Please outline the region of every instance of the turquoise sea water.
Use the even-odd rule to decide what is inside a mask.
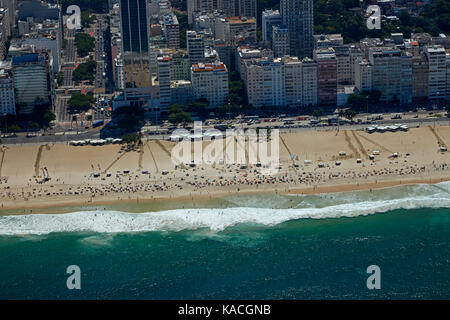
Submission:
[[[434,186],[416,185],[381,190],[309,196],[247,196],[224,198],[205,209],[184,209],[154,212],[152,207],[126,208],[96,208],[60,215],[0,216],[0,299],[51,299],[56,298],[83,299],[361,299],[450,298],[450,184],[442,183]],[[68,290],[66,286],[66,267],[77,264],[81,270],[81,290]],[[366,270],[369,265],[378,265],[381,270],[381,290],[368,290],[366,286],[367,275]],[[144,213],[125,213],[139,211]]]

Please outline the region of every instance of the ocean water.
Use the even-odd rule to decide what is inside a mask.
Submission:
[[[79,207],[61,209],[68,214],[43,213],[30,215],[11,215],[6,212],[0,212],[0,299],[301,299],[450,299],[450,183],[440,183],[435,185],[413,185],[377,190],[302,196],[261,195],[224,197],[199,204],[179,203],[175,205],[130,204],[105,207]],[[68,290],[66,268],[75,264],[81,268],[81,290]],[[365,282],[369,276],[365,270],[371,265],[378,265],[381,271],[381,290],[369,290]]]

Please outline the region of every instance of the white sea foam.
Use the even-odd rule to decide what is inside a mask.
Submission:
[[[335,201],[332,205],[328,199],[325,206],[300,207],[287,209],[257,208],[247,206],[243,207],[220,209],[182,209],[167,211],[140,213],[128,213],[113,211],[87,211],[64,214],[30,215],[6,216],[0,217],[0,235],[35,234],[46,234],[54,232],[71,232],[88,231],[102,233],[137,232],[152,231],[171,231],[192,230],[205,228],[215,232],[224,230],[234,225],[246,223],[273,226],[291,220],[308,218],[317,219],[362,216],[377,213],[381,213],[397,209],[434,208],[450,208],[450,184],[446,183],[432,186],[419,185],[411,189],[411,185],[403,188],[409,192],[401,192],[397,189],[396,198],[382,199],[379,194],[369,201],[365,193],[359,197],[354,195],[350,197],[348,193],[334,193]]]
[[[182,209],[166,211],[139,213],[129,213],[114,211],[86,211],[63,214],[17,215],[0,217],[0,235],[36,234],[40,235],[55,232],[71,232],[88,231],[102,233],[135,232],[152,231],[171,231],[192,230],[204,228],[214,231],[221,231],[234,225],[246,223],[273,226],[291,220],[310,218],[315,219],[353,217],[385,212],[398,209],[433,208],[450,208],[450,183],[440,183],[435,185],[413,185],[381,190],[376,190],[372,193],[365,191],[349,193],[338,193],[310,196],[309,201],[304,201],[295,207],[288,209],[279,209],[276,204],[271,208],[252,207],[251,203],[245,203],[239,202],[240,207],[223,209]],[[303,199],[307,197],[298,197]]]

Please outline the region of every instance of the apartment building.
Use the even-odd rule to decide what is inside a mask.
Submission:
[[[446,95],[445,99],[448,100],[450,100],[450,53],[447,53],[446,58],[446,72],[447,70],[446,77]]]
[[[400,86],[401,86],[399,99],[401,104],[405,104],[412,103],[412,53],[402,52],[401,59],[401,82]]]
[[[14,86],[14,80],[11,71],[6,69],[0,69],[0,116],[9,115],[16,115],[15,97]]]
[[[290,35],[290,54],[294,56],[305,57],[311,57],[314,47],[314,40],[313,35],[314,25],[313,21],[314,17],[313,10],[313,0],[280,0],[280,10],[282,18],[282,23],[289,29]]]
[[[158,57],[157,62],[158,60],[157,67],[158,65],[157,72],[157,80],[159,91],[159,110],[154,110],[159,112],[162,114],[167,112],[169,107],[171,103],[171,78],[170,74],[171,56],[161,56],[163,57]]]
[[[318,104],[327,105],[336,105],[337,101],[337,63],[335,51],[332,47],[327,49],[322,49],[314,50],[314,59],[317,63],[318,99]]]
[[[175,81],[171,81],[171,96],[172,104],[179,104],[186,105],[190,102],[193,101],[193,96],[192,85],[191,81],[183,80],[173,80]]]
[[[30,53],[12,58],[12,67],[15,84],[17,103],[22,105],[18,113],[25,114],[30,114],[32,113],[37,102],[44,103],[50,102],[51,86],[50,67],[48,57],[46,59],[45,55],[36,53]]]
[[[370,91],[372,90],[372,67],[367,60],[363,59],[359,59],[359,60],[355,62],[355,83],[354,83],[356,88],[359,92]]]
[[[263,41],[268,41],[266,42],[272,43],[272,27],[278,25],[282,24],[282,18],[280,12],[277,10],[266,10],[262,12],[262,37]]]
[[[213,63],[200,63],[192,65],[191,70],[191,80],[194,99],[204,98],[208,100],[210,107],[217,107],[226,104],[229,92],[228,81],[228,70],[225,64],[221,62],[217,62]]]
[[[425,54],[428,61],[428,99],[444,99],[446,95],[446,54],[445,49],[441,46],[426,46],[424,49]]]
[[[186,31],[186,36],[187,50],[191,65],[196,64],[197,64],[204,61],[205,44],[204,43],[203,35],[199,34],[195,31],[189,30]]]
[[[428,98],[428,84],[429,80],[428,73],[429,70],[428,61],[424,53],[422,52],[417,52],[417,54],[414,54],[412,58],[412,100],[417,101],[424,100]]]
[[[289,31],[288,29],[282,26],[278,25],[275,25],[271,28],[273,28],[272,35],[272,49],[275,57],[282,57],[286,55],[289,55],[290,50]]]
[[[401,52],[399,49],[392,47],[373,47],[369,49],[369,60],[372,67],[372,89],[380,91],[381,93],[380,101],[394,101],[400,99],[401,91],[402,67],[401,56]]]
[[[295,108],[317,104],[317,64],[309,58],[300,60],[296,57],[287,56],[280,58],[268,58],[254,59],[245,61],[246,76],[244,81],[249,104],[255,107],[270,106],[287,106]]]
[[[172,53],[171,54],[171,80],[190,80],[190,69],[191,65],[189,56],[185,50],[184,50],[179,49]]]
[[[240,42],[247,42],[252,43],[256,42],[256,18],[240,17],[236,16],[234,17],[220,18],[216,19],[215,28],[215,34],[216,38],[224,41],[228,44],[233,47],[237,47]]]
[[[171,13],[163,16],[163,28],[165,37],[166,39],[168,49],[169,48],[179,49],[180,47],[179,27],[179,23],[177,18],[175,14]]]
[[[342,46],[336,46],[332,48],[335,50],[336,57],[337,73],[337,85],[341,87],[346,85],[350,85],[354,84],[354,80],[352,64],[353,63],[352,58],[350,54],[350,48],[347,44]]]

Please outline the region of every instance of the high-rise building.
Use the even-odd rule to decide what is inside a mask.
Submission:
[[[204,43],[203,35],[191,30],[187,30],[186,32],[186,36],[187,50],[191,65],[199,63],[204,61],[205,46]]]
[[[324,49],[314,50],[314,59],[317,63],[318,99],[318,104],[329,105],[336,105],[337,101],[337,65],[336,56],[335,52],[333,48]]]
[[[151,79],[152,71],[150,66],[149,41],[147,11],[147,0],[120,0],[120,7],[122,47],[122,51],[124,67],[125,83],[125,100],[133,100],[132,105],[142,106],[145,100],[151,99]]]
[[[401,104],[407,104],[412,103],[412,57],[411,53],[402,52],[401,59],[401,90],[399,98]]]
[[[374,47],[369,49],[369,60],[372,67],[372,89],[380,91],[381,93],[380,101],[394,101],[400,99],[401,91],[402,68],[401,53],[399,49],[391,47]]]
[[[7,44],[7,40],[8,38],[11,34],[11,27],[9,21],[10,18],[8,13],[8,9],[6,8],[1,8],[0,6],[0,60],[4,60],[8,48],[6,48]]]
[[[37,103],[49,103],[50,99],[51,91],[50,87],[51,83],[51,75],[49,61],[44,54],[30,53],[15,57],[12,60],[12,67],[15,84],[17,103],[21,105],[19,109],[19,113],[24,114],[32,114],[34,107]]]
[[[257,13],[257,0],[217,0],[217,9],[224,12],[227,17],[239,16],[246,17],[256,17]]]
[[[206,13],[211,13],[218,8],[218,0],[187,0],[188,24],[192,24],[193,22],[193,14],[198,11],[202,11]]]
[[[191,70],[191,80],[193,91],[193,95],[194,99],[204,98],[208,100],[210,107],[217,107],[226,104],[227,98],[229,93],[228,80],[228,71],[226,66],[221,62],[217,62],[215,63],[200,63],[192,65]]]
[[[219,60],[223,62],[227,67],[228,70],[231,70],[232,67],[231,62],[231,47],[221,40],[215,40],[214,44],[214,48],[218,54],[219,56]]]
[[[447,70],[446,77],[446,95],[445,99],[448,100],[450,100],[450,53],[447,53],[446,58],[446,72]]]
[[[255,107],[270,106],[284,106],[286,102],[285,97],[284,68],[280,59],[276,58],[274,59],[261,59],[247,60],[245,63],[245,81],[248,104]]]
[[[250,17],[256,18],[257,14],[257,0],[237,0],[239,10],[238,14],[239,16]]]
[[[16,115],[15,99],[14,86],[14,81],[10,70],[0,69],[0,117],[6,115]]]
[[[321,34],[319,35],[314,35],[314,49],[326,49],[330,47],[344,46],[343,38],[341,34]]]
[[[280,12],[277,10],[266,10],[262,12],[262,37],[263,41],[268,41],[270,44],[272,41],[272,28],[274,25],[278,25],[282,24],[282,18]]]
[[[164,56],[162,57],[158,57],[157,62],[158,60],[157,69],[157,75],[159,90],[159,110],[154,110],[162,113],[167,113],[169,107],[171,103],[171,83],[170,68],[171,60],[170,56]]]
[[[287,106],[294,108],[305,106],[317,105],[317,64],[308,57],[300,61],[297,57],[285,56],[281,58],[269,58],[251,59],[245,61],[245,68],[246,75],[244,81],[247,95],[248,103],[254,107],[271,106],[278,106],[282,107]]]
[[[180,48],[179,26],[179,23],[177,18],[175,14],[171,13],[172,14],[167,14],[163,16],[163,20],[164,34],[166,39],[167,45],[167,47],[176,49]]]
[[[428,69],[429,69],[428,65],[428,61],[422,51],[418,51],[417,53],[413,55],[412,60],[412,99],[416,101],[424,100],[428,98]]]
[[[193,96],[192,87],[191,81],[185,80],[173,80],[175,81],[171,81],[171,96],[172,104],[179,104],[186,105],[193,100]]]
[[[372,67],[367,60],[363,60],[362,58],[355,62],[355,86],[358,90],[359,92],[370,91],[372,90]]]
[[[171,79],[172,81],[177,80],[189,80],[190,82],[190,68],[191,66],[189,57],[187,53],[187,51],[179,49],[180,50],[177,50],[171,54]]]
[[[243,47],[239,47],[236,49],[235,60],[235,70],[241,74],[241,80],[242,78],[245,82],[245,73],[246,75],[245,66],[245,61],[248,60],[254,60],[254,59],[266,57],[267,58],[273,58],[273,52],[270,50],[261,50],[254,48],[250,48],[245,46]]]
[[[216,19],[215,24],[215,32],[216,38],[224,41],[228,44],[233,47],[237,47],[240,42],[249,43],[256,43],[256,18],[238,17],[228,17],[226,18],[220,18]]]
[[[281,57],[287,55],[289,55],[289,30],[283,26],[278,25],[274,25],[273,27],[272,38],[272,48],[275,57]]]
[[[5,8],[9,9],[8,10],[9,19],[8,20],[11,26],[14,26],[15,24],[16,18],[17,0],[0,0],[0,7]]]
[[[314,44],[313,30],[314,26],[313,19],[313,0],[281,0],[280,4],[282,20],[283,24],[289,29],[290,35],[290,54],[294,56],[304,57],[307,56],[311,57],[313,52]]]
[[[232,16],[239,16],[238,0],[217,0],[217,9],[223,12],[227,17]]]
[[[313,106],[317,105],[318,100],[317,75],[317,63],[310,58],[303,58],[302,61],[302,102],[303,106]]]
[[[429,80],[428,87],[428,99],[443,99],[446,94],[446,53],[445,49],[441,46],[427,46],[424,51],[428,61],[429,70],[428,75]]]
[[[335,51],[337,63],[337,80],[338,86],[351,85],[353,84],[352,65],[352,59],[350,55],[350,49],[348,45],[339,46],[333,47]]]

